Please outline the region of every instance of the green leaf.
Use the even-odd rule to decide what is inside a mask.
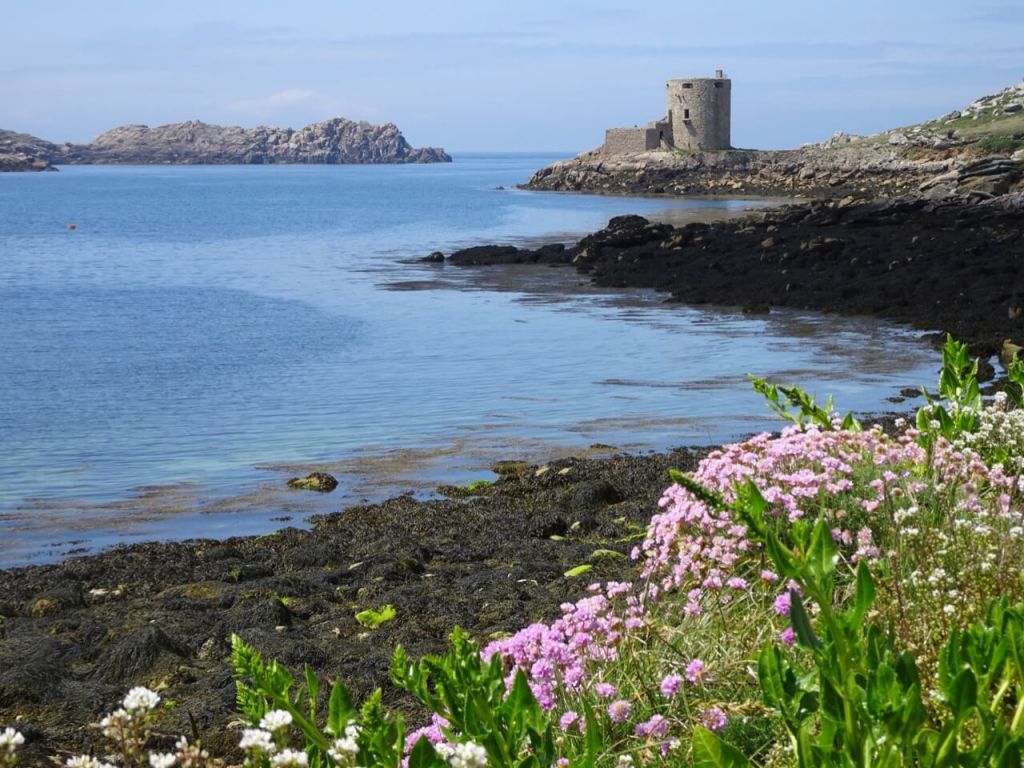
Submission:
[[[591,564],[583,564],[574,567],[564,572],[564,578],[574,578],[582,575],[592,570],[594,566]]]
[[[797,638],[801,645],[810,649],[818,649],[824,645],[815,633],[801,598],[792,588],[789,592],[790,596],[790,620]]]
[[[749,761],[739,750],[725,742],[713,732],[701,726],[697,726],[694,730],[692,740],[694,758],[693,763],[694,768],[745,768],[749,765]]]
[[[409,756],[408,768],[433,768],[436,766],[446,765],[436,752],[428,739],[424,736],[417,740]]]
[[[355,618],[359,623],[365,627],[373,629],[378,627],[394,619],[397,615],[395,609],[391,604],[387,604],[379,610],[367,609],[356,613]]]
[[[309,701],[308,709],[311,722],[316,720],[316,704],[319,691],[319,682],[313,669],[307,663],[304,667],[304,673]]]
[[[954,717],[962,721],[977,704],[977,681],[973,670],[965,668],[955,677],[946,693],[949,706],[953,711]]]
[[[829,528],[824,519],[820,517],[814,526],[807,555],[807,568],[817,583],[824,584],[834,571],[838,558],[838,550]]]
[[[355,709],[349,693],[342,681],[338,679],[334,684],[331,691],[328,708],[328,720],[325,731],[338,738],[342,735],[347,724],[355,718]]]
[[[874,603],[875,591],[873,580],[865,560],[860,560],[857,567],[854,612],[856,622],[860,622]]]

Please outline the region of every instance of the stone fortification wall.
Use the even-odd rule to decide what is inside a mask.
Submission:
[[[731,145],[731,80],[723,77],[668,80],[666,99],[673,140],[676,147],[695,151],[729,149]]]
[[[643,152],[658,149],[660,145],[659,140],[659,130],[651,128],[641,128],[619,128],[607,129],[605,143],[601,150],[608,154],[627,154]]]

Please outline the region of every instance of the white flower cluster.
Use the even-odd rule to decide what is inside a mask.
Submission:
[[[101,761],[94,757],[83,755],[79,755],[67,759],[65,763],[66,768],[116,768],[112,764]]]
[[[160,700],[160,696],[153,691],[145,687],[139,687],[131,688],[124,698],[122,705],[125,710],[132,715],[143,714],[152,710],[156,707]]]
[[[287,748],[271,757],[271,765],[275,768],[307,768],[308,764],[307,753]]]
[[[976,428],[972,433],[961,435],[957,441],[957,448],[968,447],[985,457],[1000,456],[1006,472],[1014,475],[1024,473],[1024,409],[1011,410],[1006,393],[1000,392],[995,395],[993,403],[980,412]]]
[[[239,743],[239,747],[244,750],[255,750],[268,753],[273,753],[276,749],[272,734],[268,731],[260,729],[244,729]]]
[[[12,755],[25,741],[24,736],[13,728],[8,727],[0,732],[0,752],[5,752]]]
[[[449,765],[453,768],[486,768],[488,763],[486,750],[481,746],[473,742],[465,742],[456,745],[451,749],[451,753],[447,758]]]
[[[148,760],[150,768],[172,768],[177,761],[177,755],[172,753],[151,753]]]
[[[360,731],[357,725],[351,723],[345,728],[343,737],[335,740],[328,751],[328,755],[338,764],[339,768],[354,768],[359,754],[358,736]]]
[[[260,728],[272,733],[288,726],[293,722],[293,717],[287,710],[271,710],[264,715],[260,722]]]
[[[116,739],[122,736],[133,720],[132,714],[123,708],[119,708],[100,720],[99,725],[104,736],[111,739]]]

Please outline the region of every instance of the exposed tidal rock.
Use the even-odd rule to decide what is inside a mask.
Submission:
[[[566,251],[574,267],[600,286],[649,288],[664,291],[679,303],[733,306],[754,313],[781,307],[880,317],[949,333],[971,344],[974,353],[985,358],[1009,350],[1005,343],[1024,344],[1024,191],[988,199],[971,195],[934,202],[919,197],[865,202],[851,197],[771,209],[738,219],[674,227],[632,215],[613,218],[606,229],[585,237]],[[1002,173],[1000,163],[978,164],[971,173],[992,172],[971,178],[998,178]]]
[[[311,473],[304,478],[292,478],[287,481],[287,486],[294,489],[305,490],[311,490],[326,493],[333,491],[338,485],[337,479],[328,473],[316,471]]]
[[[951,159],[938,155],[924,159],[908,160],[896,147],[872,145],[839,149],[827,146],[806,147],[798,150],[733,150],[686,154],[670,151],[655,151],[633,154],[611,155],[595,150],[541,169],[532,176],[526,186],[531,189],[614,193],[692,195],[697,194],[791,196],[835,196],[877,194],[892,196],[909,193],[926,180],[951,168]]]

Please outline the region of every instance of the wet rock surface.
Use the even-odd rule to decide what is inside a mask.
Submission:
[[[851,197],[777,208],[729,221],[674,226],[650,222],[636,215],[613,218],[606,229],[588,236],[561,253],[561,263],[570,264],[601,286],[653,288],[667,293],[678,303],[738,306],[754,314],[781,307],[879,317],[951,335],[970,343],[974,354],[986,357],[1003,352],[1007,338],[1013,344],[1024,345],[1024,194],[1018,193],[976,202],[939,201],[917,198],[869,201]],[[502,258],[534,264],[537,251],[519,250]],[[482,262],[456,260],[454,255],[448,260],[456,265]]]
[[[309,490],[324,493],[328,493],[334,490],[338,484],[337,479],[328,473],[317,471],[309,474],[305,477],[301,478],[298,477],[289,479],[286,484],[290,488],[300,490]]]
[[[593,556],[596,549],[628,553],[668,482],[667,468],[693,469],[702,451],[681,450],[657,455],[562,460],[540,467],[511,460],[494,466],[500,477],[466,498],[417,501],[409,495],[316,518],[311,531],[285,529],[273,535],[217,541],[136,545],[55,565],[0,571],[0,723],[17,723],[27,737],[26,764],[44,764],[44,757],[97,747],[97,732],[86,725],[113,708],[131,685],[151,685],[177,705],[167,712],[161,731],[191,734],[193,720],[203,740],[219,751],[232,750],[238,733],[227,728],[234,711],[234,686],[228,661],[231,632],[297,670],[307,663],[328,678],[342,676],[358,696],[386,683],[390,652],[400,642],[414,655],[440,651],[456,623],[483,640],[557,615],[560,603],[582,596],[589,581],[632,577],[629,559]],[[358,624],[355,612],[393,604],[397,618],[372,631]],[[594,567],[584,578],[565,578],[565,571],[589,561]],[[408,703],[385,685],[389,704],[408,708]]]

